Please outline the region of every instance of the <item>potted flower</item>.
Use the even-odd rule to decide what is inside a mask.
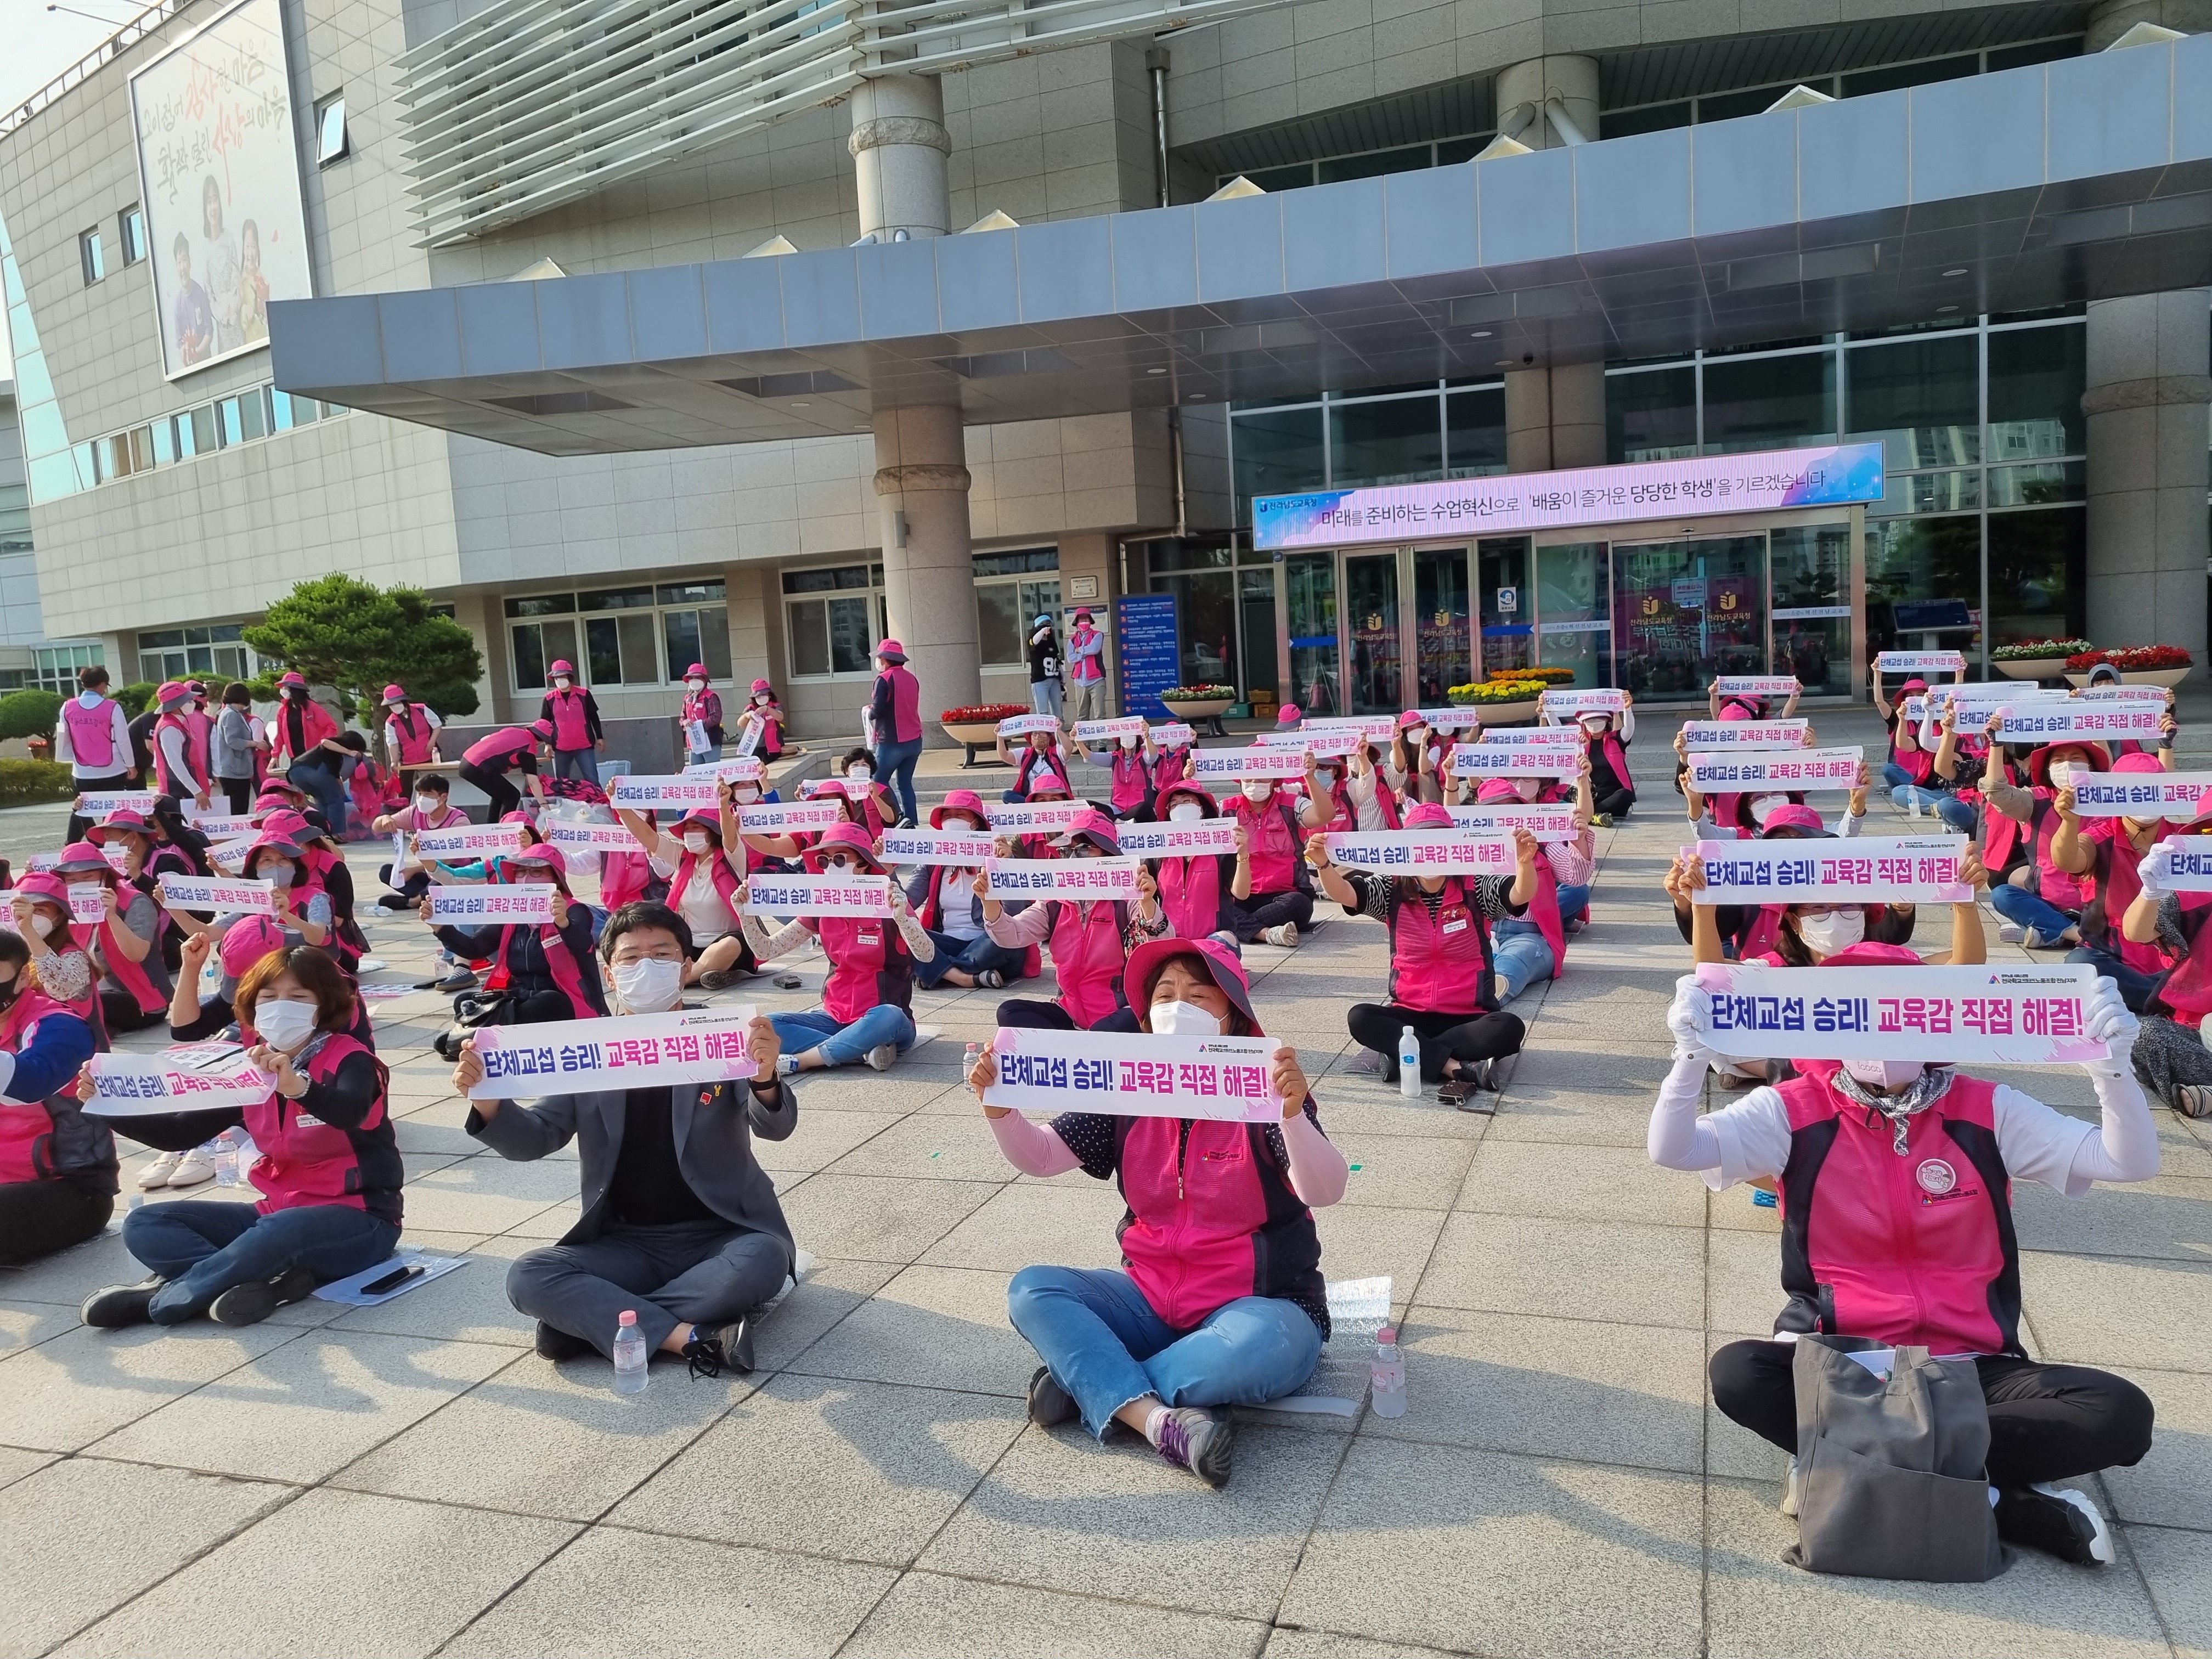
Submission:
[[[1991,652],[1991,659],[2001,673],[2014,679],[2035,680],[2057,676],[2066,665],[2066,659],[2095,649],[2087,640],[2048,640],[1999,647]]]
[[[2171,689],[2185,678],[2193,667],[2193,658],[2184,649],[2168,645],[2085,651],[2068,658],[2063,665],[2067,681],[2077,687],[2087,686],[2093,671],[2102,664],[2118,671],[2123,684],[2156,685]]]
[[[1033,712],[1027,703],[999,702],[948,708],[940,712],[939,723],[948,738],[965,749],[963,765],[973,765],[977,747],[995,747],[997,724],[1002,720]]]
[[[1499,668],[1490,671],[1488,679],[1492,682],[1514,682],[1534,681],[1550,686],[1571,685],[1575,677],[1575,670],[1565,666],[1550,665],[1515,668]]]
[[[1183,723],[1217,719],[1239,700],[1235,687],[1210,682],[1168,689],[1159,694],[1161,702]]]
[[[1447,688],[1447,700],[1452,706],[1478,708],[1484,726],[1504,726],[1536,718],[1547,680],[1532,678],[1498,679]]]

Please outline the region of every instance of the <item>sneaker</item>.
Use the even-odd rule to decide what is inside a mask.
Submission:
[[[797,1075],[800,1069],[798,1056],[787,1051],[779,1054],[777,1065],[778,1077],[787,1079]]]
[[[734,970],[708,970],[702,974],[697,982],[702,991],[709,993],[720,992],[737,985],[750,975]]]
[[[689,1364],[689,1374],[695,1379],[714,1379],[728,1371],[741,1375],[750,1374],[756,1367],[750,1314],[716,1328],[696,1327],[681,1352]]]
[[[1998,937],[2001,942],[2016,944],[2023,942],[2026,931],[2022,924],[2011,921],[2001,921],[1998,929]]]
[[[542,1357],[556,1363],[594,1354],[599,1351],[590,1342],[540,1321],[536,1323],[533,1341],[534,1351]]]
[[[802,988],[803,981],[799,975],[794,972],[786,972],[776,975],[772,982],[778,989],[795,991]]]
[[[1593,814],[1592,823],[1596,827],[1610,829],[1614,826],[1615,819],[1613,814],[1601,812]]]
[[[1218,1419],[1200,1407],[1166,1407],[1159,1420],[1156,1448],[1167,1461],[1189,1471],[1217,1489],[1229,1480],[1234,1427],[1225,1415]]]
[[[170,1188],[189,1188],[212,1180],[216,1174],[215,1165],[210,1157],[202,1149],[195,1148],[181,1155],[164,1184]],[[142,1179],[142,1185],[149,1185]]]
[[[298,1265],[268,1280],[252,1280],[230,1288],[217,1296],[208,1310],[210,1318],[226,1326],[245,1326],[260,1323],[283,1305],[303,1300],[312,1294],[319,1282],[313,1272]]]
[[[380,896],[376,902],[380,907],[388,911],[397,912],[410,910],[416,908],[415,902],[400,894],[394,892]]]
[[[888,1072],[898,1057],[898,1046],[894,1042],[884,1042],[872,1048],[866,1055],[866,1062],[871,1068],[878,1072]]]
[[[1042,1428],[1050,1429],[1069,1420],[1077,1415],[1077,1409],[1072,1399],[1051,1375],[1048,1367],[1040,1364],[1033,1374],[1027,1389],[1028,1413],[1030,1421]]]
[[[1282,948],[1295,948],[1298,939],[1298,929],[1295,923],[1285,923],[1263,930],[1261,937],[1264,942]]]
[[[985,969],[974,975],[977,988],[993,989],[1002,988],[1006,981],[1001,969]]]
[[[184,1157],[183,1152],[170,1151],[162,1152],[137,1177],[136,1184],[141,1190],[149,1191],[160,1188],[167,1184],[170,1177],[178,1169]]]
[[[474,988],[477,982],[475,972],[462,967],[446,977],[432,982],[430,988],[442,992],[453,993]]]
[[[2200,1085],[2183,1085],[2177,1090],[2176,1109],[2184,1115],[2194,1118],[2212,1117],[2212,1086]]]
[[[2042,1483],[2006,1491],[2000,1494],[1994,1507],[1999,1534],[2006,1541],[2031,1547],[2068,1561],[2084,1565],[2108,1564],[2117,1559],[2108,1526],[2093,1502],[2082,1492]]]
[[[121,1328],[150,1321],[150,1300],[167,1281],[155,1275],[135,1285],[114,1285],[94,1292],[81,1306],[80,1318],[86,1326],[99,1328]]]

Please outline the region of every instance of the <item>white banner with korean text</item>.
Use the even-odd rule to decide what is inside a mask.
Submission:
[[[1726,963],[1701,965],[1694,976],[1711,998],[1712,1015],[1702,1041],[1727,1057],[2019,1064],[2072,1064],[2108,1057],[2108,1046],[2085,1035],[2085,1005],[2096,983],[2095,969],[2085,964],[2051,964],[2014,968],[1985,965],[1896,969],[1888,966],[1782,968]]]
[[[753,1006],[741,1006],[582,1020],[479,1027],[472,1042],[484,1063],[485,1078],[468,1092],[471,1099],[514,1099],[735,1080],[751,1077],[756,1070],[748,1046]]]
[[[1694,848],[1704,868],[1706,886],[1693,895],[1696,902],[1711,905],[1742,905],[1847,903],[1962,903],[1972,902],[1973,890],[1958,878],[1967,837],[1961,835],[1923,837],[1857,838],[1845,840],[1699,841]]]
[[[1273,1088],[1272,1071],[1280,1042],[1267,1036],[1166,1036],[1145,1034],[1000,1028],[993,1041],[1000,1080],[984,1091],[985,1103],[1037,1113],[1090,1112],[1123,1116],[1156,1116],[1264,1122],[1280,1119],[1282,1102]]]

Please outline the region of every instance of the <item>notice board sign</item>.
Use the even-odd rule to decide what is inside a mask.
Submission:
[[[1162,720],[1172,719],[1159,695],[1180,684],[1179,632],[1176,598],[1171,592],[1127,596],[1115,603],[1115,636],[1120,674],[1121,713]]]

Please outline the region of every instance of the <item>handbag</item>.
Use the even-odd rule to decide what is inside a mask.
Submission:
[[[1797,1480],[1798,1543],[1784,1553],[1786,1562],[1814,1571],[1896,1580],[1971,1583],[1995,1578],[2006,1568],[1984,1472],[1990,1432],[1978,1369],[1972,1358],[1936,1359],[1925,1347],[1887,1348],[1865,1339],[1801,1334],[1794,1348],[1793,1371],[1798,1425]]]

